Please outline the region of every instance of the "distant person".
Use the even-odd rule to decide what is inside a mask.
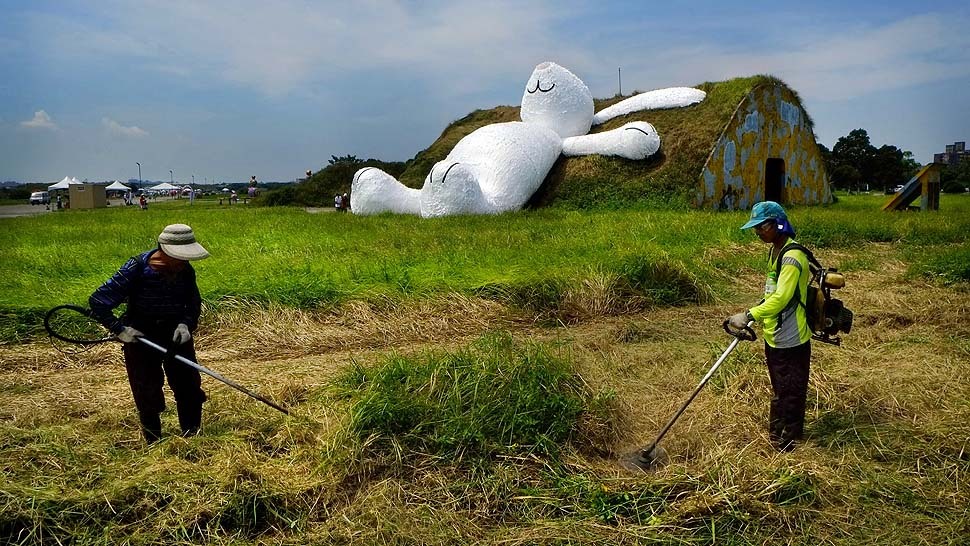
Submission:
[[[762,322],[767,366],[773,394],[769,412],[769,436],[774,447],[780,451],[790,451],[803,434],[811,353],[811,331],[806,316],[807,290],[811,274],[807,254],[798,248],[790,249],[784,253],[779,271],[777,264],[782,249],[789,243],[794,242],[795,231],[781,205],[772,201],[763,201],[753,206],[749,221],[742,226],[742,230],[752,228],[761,240],[770,245],[765,269],[767,274],[762,303],[727,319],[733,328],[742,329],[751,321]]]
[[[139,205],[141,210],[147,210],[148,206],[148,203],[146,198],[144,194],[139,197]]]
[[[238,196],[236,191],[232,190],[230,194],[229,201],[230,205],[235,203],[238,202]]]
[[[342,203],[342,199],[340,194],[336,194],[334,198],[334,208],[336,212],[340,212],[341,211]]]
[[[350,202],[349,197],[347,193],[344,193],[341,198],[342,204],[342,210],[345,212],[349,210],[350,206]]]
[[[89,305],[97,320],[115,334],[124,344],[122,348],[129,382],[145,440],[150,443],[160,440],[162,433],[160,415],[166,406],[163,387],[166,377],[174,395],[179,422],[183,436],[196,435],[201,429],[202,406],[206,399],[199,371],[136,340],[142,336],[190,360],[196,360],[192,333],[197,327],[201,311],[201,299],[194,270],[188,262],[206,258],[210,254],[196,240],[191,228],[183,223],[166,226],[158,238],[158,246],[130,259],[110,278],[89,297]],[[123,303],[128,303],[124,313],[119,319],[112,311]]]

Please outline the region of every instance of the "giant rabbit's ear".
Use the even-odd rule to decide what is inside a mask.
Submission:
[[[591,126],[594,109],[592,96],[587,86],[576,76],[568,70],[552,62],[543,62],[536,67],[526,84],[520,109],[520,116],[523,122],[541,125],[555,132],[562,138],[587,134]]]

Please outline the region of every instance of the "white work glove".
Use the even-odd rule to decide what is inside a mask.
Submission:
[[[117,338],[124,343],[131,343],[135,341],[137,337],[145,335],[140,331],[128,326],[126,326],[122,331],[117,334]]]
[[[733,329],[737,330],[741,330],[748,326],[749,319],[746,312],[741,312],[731,316],[728,320],[729,324]]]
[[[180,323],[175,330],[173,336],[172,340],[177,344],[183,344],[187,342],[192,338],[191,334],[187,325],[183,323]]]

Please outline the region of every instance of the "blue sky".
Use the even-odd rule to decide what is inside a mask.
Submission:
[[[98,180],[137,178],[140,161],[143,179],[191,181],[243,182],[254,174],[262,181],[288,181],[325,166],[331,154],[404,161],[431,143],[448,123],[476,109],[519,103],[525,81],[539,62],[552,60],[570,69],[586,82],[595,97],[611,96],[617,92],[617,67],[621,67],[624,93],[765,73],[779,76],[798,91],[815,122],[818,140],[829,147],[854,128],[866,128],[874,145],[891,144],[913,152],[919,162],[928,162],[950,142],[970,139],[970,9],[967,2],[776,2],[528,1],[390,1],[324,2],[294,1],[22,1],[0,0],[0,180],[51,182],[69,176]]]

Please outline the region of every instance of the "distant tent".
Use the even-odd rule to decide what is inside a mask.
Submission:
[[[180,188],[172,184],[163,182],[163,183],[158,184],[147,189],[153,191],[164,191],[179,190]]]
[[[116,180],[106,187],[106,191],[128,191],[132,189],[127,186]]]
[[[62,180],[55,184],[48,186],[48,191],[63,190],[68,190],[70,185],[75,184],[81,184],[83,183],[74,177],[69,177],[65,176]]]

